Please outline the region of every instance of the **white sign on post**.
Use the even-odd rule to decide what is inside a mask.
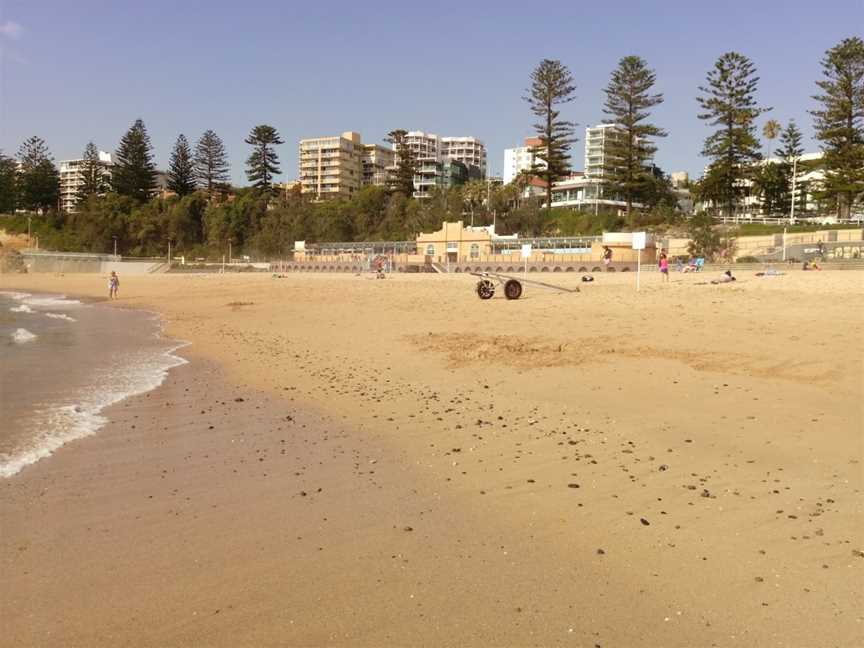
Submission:
[[[640,288],[641,272],[641,251],[646,248],[647,237],[646,232],[634,232],[632,235],[632,249],[637,250],[637,270],[636,277],[637,275],[636,288],[638,292]]]
[[[532,244],[522,244],[521,249],[521,256],[524,261],[523,275],[527,276],[527,266],[528,260],[532,253]]]

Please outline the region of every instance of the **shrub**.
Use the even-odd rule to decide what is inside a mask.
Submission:
[[[0,247],[0,273],[26,273],[27,271],[22,255],[16,250],[6,247]]]

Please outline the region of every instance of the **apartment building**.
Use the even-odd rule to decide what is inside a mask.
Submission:
[[[824,153],[820,152],[805,153],[798,157],[795,167],[795,208],[797,216],[805,216],[806,212],[816,209],[818,205],[817,194],[825,178]],[[784,216],[786,214],[762,214],[762,198],[756,190],[752,179],[741,179],[740,184],[744,190],[743,199],[738,207],[745,214],[754,214]],[[764,158],[757,163],[761,166],[770,164],[783,165],[786,161],[778,157]],[[706,203],[703,208],[711,203]]]
[[[387,185],[396,164],[398,150],[376,144],[364,144],[359,133],[348,131],[340,135],[303,139],[299,143],[299,180],[302,194],[313,195],[316,200],[334,197],[349,197],[365,185]],[[456,137],[442,138],[435,134],[418,131],[412,131],[406,134],[405,145],[413,149],[417,162],[414,197],[427,198],[433,187],[446,187],[485,177],[486,161],[485,145],[475,137]]]
[[[424,160],[429,160],[440,161],[442,156],[442,144],[441,139],[438,135],[421,131],[409,131],[406,135],[404,141],[404,145],[413,151],[418,162]]]
[[[60,176],[60,210],[71,213],[75,212],[79,198],[78,193],[84,182],[82,171],[85,161],[81,159],[61,161],[59,170]],[[106,186],[110,185],[111,177],[111,168],[113,164],[111,154],[103,151],[98,151],[99,161],[102,166],[103,179]]]
[[[541,145],[541,140],[538,138],[525,138],[523,146],[513,148],[505,149],[504,156],[503,184],[510,184],[522,171],[530,171],[536,164],[545,168],[546,162],[535,157],[533,149]]]
[[[414,198],[428,198],[431,191],[435,186],[443,186],[443,167],[442,144],[441,139],[438,135],[421,131],[410,131],[405,135],[404,146],[413,151],[416,162],[414,181]]]
[[[670,173],[670,177],[671,181],[674,188],[684,188],[690,185],[689,175],[687,171],[678,171]]]
[[[448,159],[461,162],[467,166],[473,166],[479,168],[480,179],[485,179],[487,174],[487,151],[484,143],[475,137],[467,136],[463,137],[441,137],[442,156]]]
[[[585,141],[585,164],[584,169],[586,177],[602,179],[607,173],[606,169],[614,164],[614,158],[610,150],[611,145],[621,141],[625,138],[625,134],[621,127],[615,124],[603,124],[595,126],[587,127]]]
[[[372,185],[386,185],[389,177],[389,169],[395,165],[395,152],[390,147],[374,144],[363,144],[360,134],[349,130],[340,135],[303,139],[299,141],[299,172],[298,179],[302,194],[311,195],[317,200],[351,196],[363,186]]]
[[[391,171],[395,164],[395,151],[391,148],[375,144],[364,144],[362,148],[361,162],[362,168],[362,184],[365,186],[371,185],[382,186],[386,186],[389,180]]]
[[[486,154],[485,145],[475,137],[443,137],[422,131],[409,131],[405,138],[405,145],[413,151],[416,159],[417,166],[414,179],[414,197],[422,199],[430,196],[433,188],[457,186],[473,179],[481,179],[485,177],[486,163]]]
[[[362,161],[363,147],[360,134],[352,131],[337,135],[299,140],[299,178],[302,194],[311,194],[317,199],[348,197],[360,189],[363,178],[363,170]]]

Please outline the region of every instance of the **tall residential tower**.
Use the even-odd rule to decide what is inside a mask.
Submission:
[[[484,143],[475,137],[467,136],[462,137],[441,137],[441,152],[444,157],[452,160],[461,162],[466,165],[477,167],[480,171],[480,178],[485,180],[487,173],[487,153]]]
[[[366,185],[386,185],[388,176],[387,169],[393,166],[395,157],[394,151],[390,148],[373,144],[363,144],[359,133],[349,131],[336,136],[302,139],[299,144],[299,178],[302,194],[312,194],[316,200],[331,198],[349,197]]]
[[[84,183],[82,172],[85,160],[81,159],[62,160],[59,165],[60,181],[60,210],[71,213],[76,211],[79,198],[78,192]],[[111,154],[100,150],[98,154],[103,180],[106,186],[110,185],[112,162]]]
[[[541,142],[540,138],[525,138],[523,146],[513,148],[505,149],[504,158],[503,183],[509,185],[522,171],[529,171],[533,168],[535,164],[545,168],[546,164],[545,161],[538,159],[534,154],[534,148],[540,146]]]

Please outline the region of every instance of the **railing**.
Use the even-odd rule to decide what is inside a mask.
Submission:
[[[842,225],[847,223],[851,226],[859,226],[864,224],[864,216],[854,216],[848,219],[840,220],[833,217],[816,216],[805,212],[805,214],[796,216],[794,220],[787,217],[767,216],[748,214],[743,214],[732,216],[714,216],[715,222],[726,224],[735,224],[748,223],[779,225],[806,224],[828,224],[837,224]]]
[[[22,254],[27,256],[46,257],[57,257],[74,258],[83,260],[104,261],[120,261],[122,257],[109,254],[79,253],[81,252],[63,252],[26,248],[21,250]]]

